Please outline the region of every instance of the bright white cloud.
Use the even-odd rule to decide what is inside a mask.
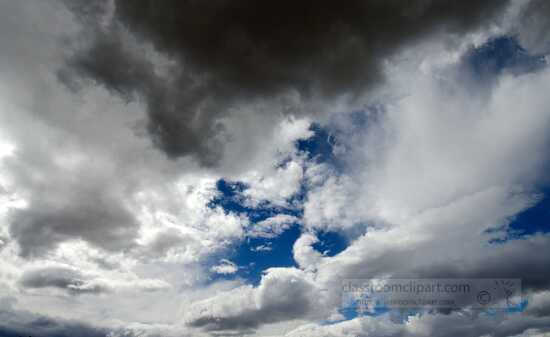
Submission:
[[[211,270],[212,271],[219,274],[233,274],[237,272],[239,268],[236,264],[226,259],[222,259],[219,264],[212,267]]]

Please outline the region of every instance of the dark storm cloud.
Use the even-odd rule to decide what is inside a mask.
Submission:
[[[344,94],[355,97],[381,79],[381,61],[400,48],[433,33],[463,33],[487,22],[506,5],[508,1],[425,1],[382,0],[337,2],[333,1],[264,1],[242,0],[187,1],[171,0],[162,1],[139,0],[135,1],[115,1],[112,17],[108,6],[68,3],[85,27],[84,40],[90,40],[89,44],[75,49],[59,77],[70,85],[75,85],[81,77],[90,79],[128,98],[139,97],[146,103],[149,115],[148,129],[155,143],[171,157],[193,154],[204,164],[214,165],[222,153],[220,135],[224,130],[216,121],[241,102],[270,99],[291,92],[298,93],[306,111],[308,102],[321,98],[328,99]],[[130,32],[141,43],[149,43],[160,53],[174,62],[170,75],[161,75],[148,58],[128,45],[126,32]],[[274,106],[272,113],[289,110],[296,111],[296,107]]]
[[[25,288],[32,289],[48,288],[48,287],[61,289],[75,295],[79,294],[90,293],[95,294],[108,291],[107,287],[95,284],[88,283],[89,279],[78,271],[61,267],[47,267],[28,271],[24,273],[19,281],[20,285]]]

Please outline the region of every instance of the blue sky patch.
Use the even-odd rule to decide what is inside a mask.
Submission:
[[[476,78],[480,80],[489,80],[505,71],[508,71],[514,74],[520,74],[535,71],[545,66],[546,62],[543,56],[529,54],[525,49],[521,47],[515,38],[507,36],[502,36],[490,40],[481,46],[474,48],[466,54],[464,61],[469,67]]]
[[[247,238],[236,250],[236,254],[232,257],[232,261],[244,268],[239,270],[238,275],[255,285],[259,283],[263,271],[272,267],[289,267],[296,266],[293,256],[292,249],[294,242],[301,236],[301,231],[298,225],[294,225],[277,237],[268,239],[266,238]],[[257,247],[268,247],[269,250],[259,249]]]
[[[531,207],[517,214],[508,225],[486,230],[487,234],[498,233],[504,231],[505,233],[504,237],[492,239],[489,242],[493,244],[501,244],[511,240],[521,239],[527,236],[539,233],[550,233],[550,199],[548,196],[548,191],[544,190],[541,199]]]
[[[318,124],[311,124],[310,130],[314,132],[314,135],[306,139],[303,139],[296,141],[296,148],[307,155],[308,159],[335,165],[339,162],[333,152],[333,148],[335,140],[334,136],[325,128]]]
[[[329,231],[317,233],[317,237],[319,241],[313,245],[313,248],[319,252],[327,256],[334,256],[338,254],[344,250],[348,245],[348,243],[345,237],[338,233]]]
[[[286,214],[296,216],[301,216],[301,209],[287,208],[273,205],[267,202],[260,203],[257,207],[251,207],[246,205],[245,198],[242,193],[244,191],[249,187],[241,182],[233,182],[222,179],[217,181],[216,186],[219,194],[210,201],[208,205],[210,207],[222,207],[223,210],[228,213],[244,214],[249,218],[252,224],[261,221],[278,214]]]
[[[295,224],[278,236],[274,238],[248,238],[244,240],[231,250],[226,258],[240,267],[236,273],[227,275],[217,274],[212,275],[212,280],[241,278],[246,280],[250,284],[257,286],[261,279],[262,273],[267,269],[273,267],[291,267],[296,266],[292,252],[293,243],[298,239],[301,234],[299,226]]]
[[[518,214],[508,226],[507,233],[512,238],[520,238],[527,235],[538,233],[546,233],[550,232],[550,199],[547,192],[546,192],[540,201],[531,207]]]
[[[237,277],[242,278],[251,284],[257,285],[261,279],[262,272],[271,267],[288,267],[295,266],[292,251],[293,244],[301,234],[300,224],[293,224],[275,238],[253,237],[248,237],[229,250],[228,256],[215,256],[211,264],[215,265],[219,259],[225,258],[236,264],[239,268],[235,274],[212,274],[212,281],[220,279],[232,279]],[[279,214],[285,214],[300,217],[302,212],[301,208],[286,208],[272,205],[268,203],[262,203],[256,207],[250,207],[245,204],[245,199],[242,194],[248,187],[240,182],[231,182],[220,178],[216,185],[219,193],[209,204],[210,207],[221,207],[226,211],[246,215],[250,220],[252,228],[258,222]]]

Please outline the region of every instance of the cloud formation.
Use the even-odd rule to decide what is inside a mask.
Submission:
[[[327,317],[341,305],[341,278],[366,279],[384,277],[411,278],[522,278],[525,294],[535,294],[548,288],[550,278],[545,267],[550,261],[546,246],[550,239],[546,233],[515,239],[506,238],[506,230],[515,215],[539,202],[538,190],[547,180],[546,168],[550,158],[544,151],[549,142],[546,130],[550,121],[550,102],[544,92],[548,90],[549,74],[547,65],[525,72],[499,71],[486,75],[494,77],[490,86],[463,78],[469,66],[463,59],[472,47],[468,46],[457,58],[449,57],[442,60],[410,59],[396,66],[389,79],[393,88],[403,90],[382,113],[367,115],[367,129],[359,133],[349,133],[340,142],[345,151],[341,155],[350,169],[337,173],[328,166],[309,165],[304,173],[309,187],[302,220],[306,230],[294,244],[294,260],[304,273],[311,273],[315,286],[326,292],[314,292],[316,301],[321,299],[325,312],[312,308],[301,317],[316,314]],[[327,230],[341,232],[351,240],[350,246],[335,256],[324,256],[313,247],[319,240],[314,232]],[[530,324],[545,331],[547,322],[539,317],[531,317],[523,321],[513,319],[499,328],[481,318],[474,323],[484,333],[496,328],[503,336],[523,333]],[[399,325],[383,326],[384,331],[395,329],[397,335],[429,335],[430,326],[440,320],[422,317],[429,330],[411,331]],[[449,318],[450,330],[442,333],[452,335],[462,330],[463,322]],[[342,336],[368,334],[369,326],[342,333]],[[219,312],[213,317],[224,317],[227,313]],[[542,312],[545,305],[538,300]],[[351,117],[335,116],[340,119]]]
[[[31,270],[24,273],[20,280],[20,283],[24,288],[37,289],[50,287],[57,288],[76,294],[85,293],[99,293],[107,291],[106,287],[102,287],[100,284],[92,284],[87,281],[85,276],[78,271],[72,269],[59,267],[48,267],[39,269]]]
[[[202,328],[207,331],[222,333],[252,331],[263,324],[307,317],[312,315],[312,311],[318,310],[319,304],[315,298],[316,288],[307,275],[298,269],[286,268],[273,268],[268,270],[257,288],[245,287],[237,288],[196,304],[194,308],[188,312],[186,319],[189,326]]]
[[[58,320],[43,316],[33,314],[27,311],[17,310],[13,308],[14,300],[9,298],[0,298],[0,302],[2,305],[0,309],[0,335],[8,337],[30,336],[45,337],[68,337],[72,336],[93,337],[105,337],[109,336],[110,331],[106,329],[91,326],[81,322],[65,320]]]
[[[0,62],[0,295],[18,299],[0,301],[0,335],[63,336],[317,336],[537,336],[549,332],[550,236],[546,233],[516,234],[511,230],[517,216],[545,198],[548,182],[550,109],[546,1],[528,1],[351,1],[345,4],[326,1],[134,1],[108,0],[95,2],[46,0],[0,2],[0,45],[5,46]],[[391,277],[415,278],[522,278],[526,299],[522,314],[507,313],[499,322],[467,307],[440,312],[394,313],[350,319],[341,312],[341,278]]]
[[[61,73],[61,78],[70,85],[83,76],[125,97],[143,99],[148,108],[148,130],[155,144],[173,158],[193,153],[204,165],[214,165],[222,154],[224,134],[221,119],[245,102],[268,100],[273,102],[269,113],[291,113],[310,112],[321,107],[315,102],[345,96],[355,99],[381,79],[381,63],[399,49],[427,36],[444,33],[460,35],[488,23],[506,5],[507,1],[351,1],[345,6],[329,1],[279,1],[266,3],[246,0],[240,1],[189,2],[171,1],[159,2],[145,0],[133,2],[117,1],[91,5],[84,2],[69,2],[69,6],[83,23],[85,32],[83,36],[90,43],[80,42]],[[289,95],[298,95],[298,101],[288,100]],[[151,46],[144,49],[135,44]]]
[[[108,197],[104,197],[99,193],[82,193],[71,200],[69,204],[56,204],[51,202],[54,200],[45,200],[31,201],[30,208],[14,212],[11,220],[10,235],[19,243],[22,255],[27,256],[41,254],[66,240],[73,239],[82,239],[108,250],[123,250],[134,246],[133,239],[137,234],[137,226],[133,217],[128,210],[121,207]],[[83,198],[79,202],[77,198]]]

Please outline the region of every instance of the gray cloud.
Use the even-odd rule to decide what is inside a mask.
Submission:
[[[33,256],[40,255],[49,250],[56,247],[61,242],[73,239],[82,239],[101,248],[108,250],[123,250],[133,246],[133,240],[137,234],[137,225],[132,214],[121,205],[119,201],[103,192],[94,189],[88,193],[84,190],[77,189],[78,195],[69,194],[56,201],[48,200],[47,195],[42,199],[37,199],[30,202],[29,208],[22,209],[14,211],[10,219],[10,235],[19,243],[21,256]]]
[[[546,267],[550,262],[550,249],[548,245],[550,241],[550,236],[546,235],[522,240],[511,241],[501,245],[492,245],[484,248],[475,255],[466,253],[455,258],[456,264],[445,261],[435,262],[438,260],[430,259],[431,252],[441,248],[434,245],[422,248],[416,247],[405,247],[382,253],[378,257],[361,261],[338,270],[338,274],[350,278],[372,278],[389,273],[398,278],[416,277],[421,278],[517,278],[522,279],[522,287],[526,290],[545,290],[550,286],[550,271]]]
[[[138,97],[146,102],[149,116],[148,130],[154,142],[171,157],[193,154],[205,165],[215,164],[222,153],[223,129],[218,120],[243,101],[272,99],[290,92],[298,93],[306,111],[309,102],[323,98],[333,98],[344,94],[356,98],[381,78],[381,61],[404,46],[430,34],[443,32],[460,34],[487,23],[508,1],[351,1],[344,5],[330,1],[307,1],[298,3],[290,1],[260,2],[250,0],[201,2],[197,1],[142,1],[115,1],[115,7],[69,2],[70,6],[85,27],[85,36],[80,39],[61,74],[62,80],[72,86],[82,78],[88,78],[127,98]],[[128,37],[127,32],[137,39],[137,45],[150,45],[171,62],[171,69],[163,76],[155,67],[155,62],[142,51],[137,50]],[[297,107],[276,105],[269,113],[296,111]],[[83,46],[82,40],[91,41]]]
[[[66,167],[58,161],[64,155],[69,159],[76,154],[68,151],[61,153],[55,151],[49,152],[30,141],[21,144],[15,157],[5,163],[17,185],[14,189],[18,195],[26,197],[28,204],[25,208],[11,209],[8,219],[10,237],[18,243],[21,255],[26,257],[39,256],[55,248],[62,242],[81,239],[104,250],[119,251],[131,248],[138,233],[138,224],[125,201],[125,181],[117,180],[118,173],[110,171],[110,164],[99,159],[98,153],[81,151],[82,158],[87,158],[75,167]],[[49,136],[46,132],[43,139]],[[64,139],[69,142],[69,136]]]
[[[523,11],[518,26],[518,34],[520,41],[524,47],[534,53],[550,53],[550,38],[547,33],[550,28],[550,2],[543,0],[534,0],[529,2]]]
[[[90,325],[75,321],[55,319],[49,317],[33,314],[29,312],[20,310],[16,310],[12,307],[13,303],[5,299],[0,299],[0,335],[4,337],[19,337],[24,336],[47,337],[71,337],[75,336],[88,337],[105,337],[109,336],[109,331],[105,329],[94,327]]]
[[[144,255],[155,258],[161,257],[167,254],[170,249],[176,246],[187,245],[191,240],[182,234],[178,231],[174,229],[168,229],[157,234],[154,238],[146,247],[143,252]]]
[[[529,299],[529,304],[525,312],[532,316],[541,317],[550,317],[550,292],[546,291],[544,292],[536,293],[532,295]]]
[[[0,43],[7,45],[0,61],[0,69],[5,76],[6,92],[2,98],[1,131],[16,147],[14,155],[2,162],[3,173],[9,176],[9,183],[3,187],[9,194],[27,201],[26,207],[11,210],[7,219],[9,238],[19,244],[21,255],[29,257],[41,255],[55,248],[64,241],[81,239],[106,250],[123,250],[133,245],[137,232],[137,224],[127,206],[127,193],[131,193],[130,186],[137,186],[125,166],[136,168],[130,162],[140,161],[146,153],[130,131],[120,126],[128,126],[129,120],[122,109],[116,108],[118,115],[111,114],[112,102],[107,102],[106,95],[96,97],[93,105],[97,111],[91,120],[85,120],[90,112],[81,98],[70,94],[58,82],[54,75],[55,69],[59,66],[61,38],[76,30],[69,11],[55,1],[35,2],[0,2],[0,12],[7,13],[1,21]],[[126,172],[123,180],[121,172]]]
[[[356,253],[354,261],[347,262],[346,259],[338,256],[320,267],[319,279],[325,280],[325,287],[331,290],[328,294],[332,298],[329,300],[335,308],[341,304],[341,294],[340,289],[342,279],[366,279],[390,277],[395,278],[408,278],[431,279],[445,278],[464,279],[501,279],[512,278],[521,280],[521,287],[524,294],[547,290],[550,286],[550,274],[546,266],[550,263],[550,254],[549,247],[550,237],[548,235],[507,242],[501,245],[486,246],[480,250],[476,250],[470,253],[463,253],[459,256],[449,257],[439,260],[434,257],[434,252],[440,252],[443,246],[430,245],[426,247],[419,246],[388,249],[376,256],[371,257],[366,247],[367,242],[354,248],[362,247],[364,255],[360,257],[360,253]]]
[[[89,278],[84,275],[80,272],[72,269],[60,267],[46,267],[27,271],[24,273],[19,281],[20,285],[25,288],[32,289],[48,288],[48,287],[61,289],[71,294],[82,294],[89,293],[96,294],[108,291],[108,288],[99,284],[94,284],[89,282]]]
[[[547,336],[543,333],[550,331],[550,317],[538,317],[528,314],[503,314],[496,317],[481,312],[469,311],[462,311],[449,314],[443,314],[437,313],[418,315],[408,320],[406,324],[392,320],[389,314],[372,317],[367,316],[328,325],[314,324],[306,325],[284,335],[290,337],[343,337],[362,336],[423,337],[431,336],[440,337],[452,337],[456,336],[475,337],[483,336],[508,337]]]
[[[294,269],[274,268],[269,270],[268,274],[263,278],[260,286],[249,293],[249,289],[238,289],[198,304],[189,312],[187,321],[189,326],[216,333],[227,333],[232,332],[249,333],[263,324],[274,323],[289,320],[311,317],[313,313],[319,310],[319,304],[316,300],[317,295],[315,286],[307,280],[302,272]]]

